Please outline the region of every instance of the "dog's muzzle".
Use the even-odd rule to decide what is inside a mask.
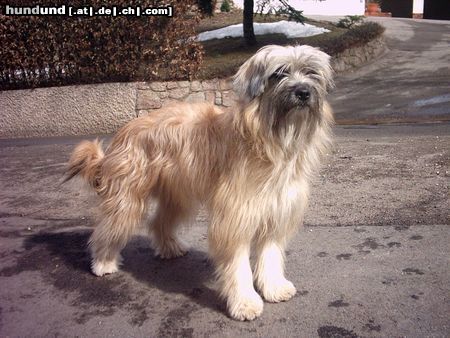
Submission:
[[[309,89],[303,86],[300,86],[295,89],[294,94],[298,100],[299,98],[299,100],[304,103],[305,102],[311,97],[311,93],[310,93]]]
[[[304,84],[302,84],[295,87],[294,87],[291,93],[291,97],[293,102],[296,106],[300,106],[303,107],[311,104],[313,94],[310,87]]]

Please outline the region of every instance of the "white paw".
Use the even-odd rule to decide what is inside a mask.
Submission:
[[[275,303],[278,302],[286,301],[292,298],[297,292],[295,287],[292,282],[285,279],[279,281],[274,283],[270,283],[270,285],[266,284],[261,290],[262,293],[265,300]]]
[[[242,321],[249,320],[253,320],[261,315],[263,310],[263,302],[260,296],[254,291],[248,295],[241,295],[241,297],[233,297],[234,299],[230,301],[228,305],[230,316],[234,319]]]
[[[116,272],[119,271],[119,265],[118,261],[120,261],[120,258],[119,260],[105,261],[103,261],[93,260],[92,265],[92,272],[97,276],[102,276],[106,274],[111,274]]]
[[[174,239],[170,239],[163,242],[165,243],[160,243],[156,246],[155,255],[160,257],[162,259],[170,259],[180,257],[186,255],[188,250],[186,246],[179,241]]]

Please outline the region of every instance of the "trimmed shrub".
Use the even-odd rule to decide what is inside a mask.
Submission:
[[[365,18],[364,16],[354,15],[348,15],[341,19],[340,19],[336,26],[341,28],[345,28],[348,29],[353,27],[363,22]]]
[[[335,55],[342,52],[346,49],[363,45],[377,38],[383,34],[386,29],[382,26],[373,22],[367,22],[360,25],[355,26],[342,35],[337,38],[321,41],[320,46],[322,50],[331,55]]]
[[[228,0],[224,0],[221,5],[220,10],[222,12],[230,12],[231,8],[231,6]]]
[[[0,15],[0,89],[14,89],[35,87],[104,82],[179,79],[189,79],[196,73],[202,60],[203,52],[202,46],[192,38],[195,34],[195,25],[199,19],[194,0],[181,1],[169,1],[164,4],[173,4],[173,17],[155,16],[93,16],[70,17],[66,16],[12,16]],[[162,6],[159,0],[118,0],[110,1],[94,0],[88,1],[76,0],[71,2],[71,6],[81,7],[89,5],[95,8],[115,6],[119,7],[138,6],[145,8]],[[39,6],[60,6],[66,2],[62,0],[42,0]],[[23,0],[12,0],[7,3],[11,6],[23,6]]]

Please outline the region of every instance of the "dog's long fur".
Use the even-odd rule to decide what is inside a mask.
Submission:
[[[328,149],[332,112],[325,98],[327,90],[332,84],[332,75],[328,55],[308,46],[287,47],[269,46],[260,50],[241,67],[234,78],[235,90],[241,99],[232,113],[225,113],[209,103],[191,104],[183,103],[152,112],[149,116],[137,118],[119,130],[104,154],[98,142],[84,142],[77,146],[69,162],[68,179],[79,174],[97,191],[100,199],[98,224],[89,241],[93,258],[92,267],[94,274],[99,276],[117,271],[121,251],[146,213],[149,200],[157,201],[158,208],[149,226],[157,254],[166,259],[184,255],[186,250],[176,236],[176,227],[194,213],[199,202],[204,203],[210,213],[211,222],[208,231],[210,255],[215,263],[220,292],[226,300],[230,314],[235,319],[250,320],[262,314],[263,303],[252,283],[267,301],[276,302],[290,299],[296,292],[295,286],[284,277],[284,250],[287,240],[301,223],[307,203],[310,178],[317,172],[320,156]],[[308,91],[308,100],[300,99],[299,88]],[[251,250],[255,255],[255,264],[252,271],[249,259]]]

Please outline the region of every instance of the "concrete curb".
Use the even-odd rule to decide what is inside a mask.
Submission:
[[[153,110],[174,101],[201,101],[206,100],[217,105],[226,110],[231,107],[235,99],[231,86],[230,79],[215,79],[206,81],[181,81],[144,83],[140,82],[126,83],[113,83],[56,87],[21,90],[0,91],[0,138],[40,137],[47,136],[79,135],[113,133],[121,126],[132,119],[142,115],[149,114]],[[371,41],[365,45],[349,49],[338,55],[332,59],[332,65],[337,73],[354,69],[384,53],[386,49],[384,38],[380,37]]]

